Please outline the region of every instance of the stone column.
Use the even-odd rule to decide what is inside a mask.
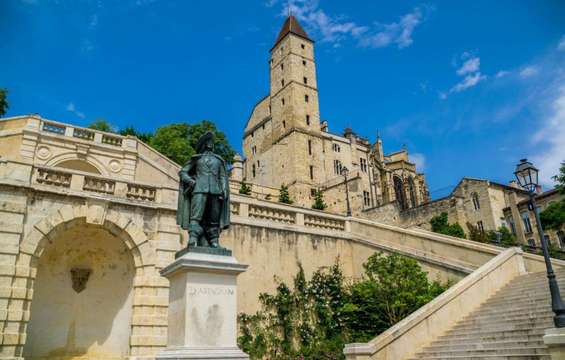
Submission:
[[[552,360],[565,360],[565,328],[551,328],[545,330],[545,335],[543,338],[544,344],[548,347],[550,355]]]
[[[167,348],[157,355],[156,359],[196,359],[219,360],[229,359],[240,360],[249,359],[248,355],[242,352],[237,346],[237,288],[236,277],[247,269],[247,265],[239,264],[229,250],[223,250],[225,255],[218,255],[217,249],[195,248],[188,252],[182,251],[176,254],[180,256],[176,260],[161,271],[161,275],[169,279],[170,283],[169,297],[168,334]]]

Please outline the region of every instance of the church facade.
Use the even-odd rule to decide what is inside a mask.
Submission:
[[[314,43],[303,29],[294,16],[289,16],[284,23],[272,48],[269,62],[270,80],[269,94],[256,103],[247,122],[243,137],[243,178],[254,185],[275,190],[284,185],[288,186],[291,197],[297,205],[307,207],[312,205],[316,190],[322,191],[330,212],[346,213],[346,170],[347,174],[347,189],[353,214],[396,201],[401,209],[413,208],[428,201],[429,195],[424,175],[418,172],[406,149],[384,155],[382,141],[379,135],[374,143],[348,129],[342,134],[330,133],[327,121],[322,121],[320,115],[314,51]]]

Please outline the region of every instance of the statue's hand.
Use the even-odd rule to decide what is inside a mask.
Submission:
[[[196,186],[196,181],[193,179],[189,177],[190,178],[186,178],[185,181],[184,181],[188,188],[190,189],[194,188],[195,184]]]

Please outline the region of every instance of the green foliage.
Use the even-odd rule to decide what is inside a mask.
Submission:
[[[8,107],[9,109],[9,104],[7,100],[7,97],[8,89],[4,88],[0,88],[0,117],[4,116],[6,114]]]
[[[238,342],[239,346],[254,359],[286,360],[291,359],[343,359],[343,345],[348,342],[367,341],[382,332],[444,291],[446,287],[436,282],[431,282],[415,260],[396,255],[385,256],[377,253],[370,257],[364,265],[365,275],[360,281],[347,283],[337,263],[328,269],[318,269],[308,282],[301,266],[293,281],[293,288],[280,281],[274,294],[260,294],[261,309],[253,315],[239,314],[240,335]]]
[[[226,162],[231,164],[236,152],[232,149],[227,140],[225,134],[217,129],[214,123],[205,120],[195,124],[181,123],[166,125],[157,129],[154,135],[151,139],[149,145],[173,161],[180,165],[184,165],[196,151],[196,147],[199,137],[208,131],[212,131],[215,135],[215,147],[214,152],[222,157]]]
[[[106,119],[100,118],[93,121],[89,126],[88,124],[88,128],[101,131],[108,132],[116,132],[114,128],[112,126]]]
[[[559,170],[559,174],[553,176],[553,180],[557,183],[556,188],[559,189],[560,193],[565,194],[565,161],[561,161],[561,166]]]
[[[517,246],[520,244],[519,243],[516,238],[506,226],[501,226],[498,230],[500,242],[502,246],[507,247]]]
[[[457,223],[449,224],[448,219],[448,215],[446,212],[442,212],[441,214],[433,217],[430,221],[431,227],[433,232],[440,233],[446,235],[462,238],[466,238],[463,228]]]
[[[246,183],[246,179],[243,179],[240,186],[239,193],[245,195],[251,195],[252,190],[250,185]]]
[[[288,187],[284,184],[282,184],[280,189],[279,192],[279,202],[282,203],[287,204],[291,204],[294,202],[293,201],[290,197],[289,190],[288,192]]]
[[[318,190],[315,191],[315,195],[314,202],[312,206],[313,209],[321,210],[325,210],[327,207],[327,205],[324,200],[323,193],[322,191],[318,189]]]
[[[562,200],[551,204],[545,209],[540,213],[540,218],[542,225],[544,229],[558,229],[565,224],[565,200]]]
[[[123,136],[134,136],[136,137],[143,142],[147,144],[149,144],[153,136],[153,134],[149,132],[138,132],[134,127],[130,126],[127,127],[119,131],[119,134]]]

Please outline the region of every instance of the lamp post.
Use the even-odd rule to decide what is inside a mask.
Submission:
[[[351,210],[349,197],[348,184],[348,171],[347,167],[343,166],[341,170],[341,174],[344,176],[345,182],[346,196],[347,216],[351,216],[352,215]]]
[[[528,191],[529,195],[529,201],[528,205],[529,209],[533,211],[535,216],[537,228],[540,238],[544,258],[546,266],[547,274],[551,296],[552,306],[552,310],[555,314],[554,319],[555,328],[565,328],[565,306],[562,301],[556,277],[551,263],[547,241],[545,237],[535,199],[536,190],[538,185],[538,169],[534,167],[532,163],[527,161],[527,159],[521,159],[514,173],[521,187]]]

